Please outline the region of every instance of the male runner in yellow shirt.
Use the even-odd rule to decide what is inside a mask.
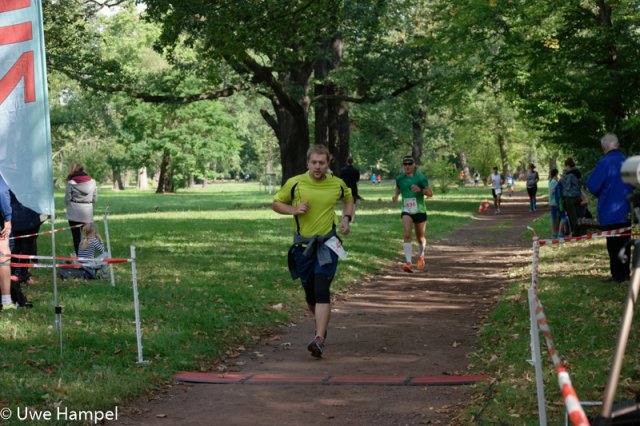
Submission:
[[[294,216],[294,243],[289,250],[289,268],[293,279],[300,278],[308,306],[315,317],[316,335],[308,345],[308,349],[315,358],[322,358],[327,330],[330,317],[330,285],[336,272],[339,256],[347,256],[336,233],[335,207],[338,200],[342,201],[344,205],[338,229],[341,234],[347,235],[354,212],[354,203],[351,191],[341,179],[327,173],[331,159],[328,149],[322,145],[311,145],[307,153],[307,162],[308,172],[290,178],[275,195],[272,208],[277,213]]]

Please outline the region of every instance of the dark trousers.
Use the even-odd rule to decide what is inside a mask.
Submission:
[[[578,236],[578,232],[577,221],[579,215],[580,201],[580,197],[564,197],[565,208],[569,221],[570,226],[571,230],[573,236]]]
[[[78,253],[79,245],[81,241],[82,233],[82,227],[76,227],[78,228],[73,228],[71,229],[73,240],[74,249],[77,256]],[[68,221],[70,226],[81,225],[85,224],[82,222]]]
[[[630,247],[626,245],[630,238],[630,236],[625,236],[623,237],[607,237],[607,250],[609,255],[611,276],[615,279],[621,281],[629,277],[630,275]],[[607,225],[602,226],[603,230],[612,230],[630,226],[629,222],[617,224]],[[619,252],[626,246],[625,254],[626,256],[626,262],[622,262],[619,257]]]
[[[40,225],[31,229],[13,232],[13,243],[12,254],[33,255],[37,255],[37,235],[24,238],[16,238],[25,235],[35,234],[39,232]],[[11,270],[12,274],[18,277],[19,281],[23,282],[28,280],[29,275],[28,272],[28,268],[16,267],[12,267]],[[31,263],[32,261],[28,259],[14,259],[14,263]]]

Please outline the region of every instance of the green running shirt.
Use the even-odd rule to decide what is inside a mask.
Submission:
[[[424,202],[425,196],[421,193],[414,192],[409,188],[415,184],[423,190],[429,186],[429,182],[426,176],[416,170],[411,178],[404,173],[396,177],[396,185],[400,190],[402,197],[403,204],[402,211],[412,214],[421,213],[426,213],[425,200]]]
[[[275,195],[274,200],[294,206],[306,201],[309,202],[309,208],[304,215],[293,216],[294,233],[309,238],[315,235],[325,235],[335,227],[335,208],[338,201],[346,202],[352,198],[352,193],[342,179],[329,174],[322,181],[316,181],[306,172],[288,179]]]

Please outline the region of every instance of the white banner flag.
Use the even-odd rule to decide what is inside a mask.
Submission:
[[[51,148],[44,41],[42,21],[41,0],[0,0],[0,172],[10,188],[22,204],[40,213],[52,215],[53,199],[53,184]]]

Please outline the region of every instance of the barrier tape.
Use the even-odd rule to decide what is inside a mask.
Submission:
[[[535,313],[538,326],[543,333],[551,357],[552,363],[556,370],[558,375],[558,382],[562,394],[569,418],[574,426],[587,426],[590,424],[571,382],[569,375],[566,369],[562,364],[560,357],[556,349],[552,334],[540,299],[536,296],[534,297],[535,305]]]
[[[595,233],[582,236],[574,237],[561,238],[551,239],[543,239],[538,241],[539,245],[553,244],[557,244],[569,242],[575,242],[585,240],[589,240],[593,238],[597,238],[615,236],[627,236],[626,232],[632,230],[632,227],[626,227],[616,230],[602,231]],[[631,233],[630,236],[635,234]]]
[[[85,225],[83,224],[78,224],[80,225],[75,225],[67,227],[64,227],[42,232],[24,235],[11,237],[9,239],[11,240],[25,238],[41,235],[45,235],[50,234],[54,232],[60,232],[58,231],[68,230],[81,227]]]
[[[132,261],[132,259],[120,258],[92,258],[72,257],[56,256],[58,257],[46,256],[28,255],[12,254],[8,254],[0,253],[0,257],[5,257],[10,256],[13,258],[22,259],[49,260],[74,261],[81,261],[97,263],[102,264],[107,264],[128,263]]]
[[[555,347],[553,336],[547,319],[544,310],[542,303],[537,295],[538,285],[538,269],[540,241],[534,235],[532,263],[532,286],[534,290],[534,297],[535,317],[538,328],[543,334],[551,359],[553,365],[557,373],[558,382],[569,418],[571,422],[574,426],[589,426],[590,424],[571,381],[568,373],[562,362],[559,354]],[[618,233],[627,231],[631,228],[624,228],[619,230],[607,231],[601,232],[594,234],[600,236],[617,235]],[[591,234],[589,238],[579,237],[571,238],[568,240],[578,241],[591,238],[595,235]]]
[[[49,264],[27,263],[19,263],[11,262],[10,265],[11,267],[24,268],[53,268],[54,266],[53,264]],[[56,267],[63,269],[78,269],[89,266],[93,268],[94,264],[89,265],[87,264],[81,264],[57,264]]]

